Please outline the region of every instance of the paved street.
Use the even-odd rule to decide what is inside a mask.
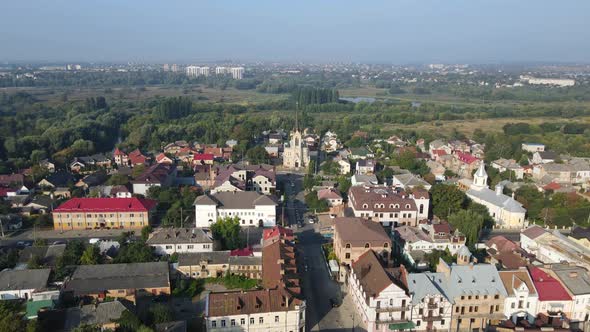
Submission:
[[[296,230],[299,241],[297,248],[301,253],[298,263],[303,278],[302,287],[307,306],[306,331],[352,331],[354,325],[356,331],[365,331],[355,315],[352,302],[337,282],[332,279],[320,246],[326,241],[317,231],[318,224],[310,224],[307,220],[302,220],[305,211],[304,198],[302,187],[302,177],[292,175],[289,179],[293,180],[293,187],[287,179],[286,192],[288,197],[287,208],[287,213],[291,226],[303,221],[303,227],[292,227]],[[339,299],[343,302],[339,308],[332,308],[330,299]]]

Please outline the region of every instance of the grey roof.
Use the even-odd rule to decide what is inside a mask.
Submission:
[[[556,264],[551,266],[551,270],[554,272],[573,295],[577,295],[590,294],[590,277],[587,270],[581,267],[577,266],[572,266],[565,264]]]
[[[151,234],[149,238],[146,242],[148,245],[163,244],[173,244],[196,243],[213,243],[213,240],[210,235],[200,228],[159,228]]]
[[[46,288],[51,269],[40,269],[30,270],[26,270],[5,270],[0,272],[0,291],[19,290],[24,290],[29,289],[40,290]]]
[[[231,256],[230,255],[229,260],[230,265],[262,265],[262,257],[256,256]]]
[[[54,266],[57,259],[59,257],[64,253],[66,245],[64,244],[55,245],[34,247],[27,247],[22,250],[19,256],[19,263],[26,263],[30,260],[32,256],[36,256],[40,258],[43,264],[47,266]]]
[[[448,276],[445,275],[446,279],[446,285],[445,289],[448,297],[454,299],[463,295],[492,295],[499,294],[503,296],[507,295],[506,290],[495,266],[488,264],[471,264],[469,265],[454,265],[450,266],[450,272]]]
[[[377,177],[373,174],[354,174],[353,176],[355,180],[355,182],[359,183],[372,184],[376,184],[379,182],[378,181]]]
[[[464,245],[457,251],[457,255],[460,256],[464,256],[471,257],[472,255],[472,254],[468,248],[468,247]]]
[[[543,159],[547,159],[548,160],[550,159],[554,160],[559,158],[558,154],[552,151],[540,151],[539,153],[538,151],[539,156]]]
[[[502,194],[499,195],[494,191],[488,188],[482,188],[478,190],[474,189],[470,189],[466,192],[467,196],[471,196],[476,197],[480,199],[496,206],[502,207],[506,210],[512,212],[517,212],[526,213],[526,209],[524,209],[520,203],[509,196]]]
[[[423,273],[412,273],[408,274],[408,285],[409,291],[412,296],[412,304],[419,304],[427,296],[441,295],[451,301],[453,300],[448,298],[446,293],[444,290],[444,284],[445,278],[443,273],[436,273],[427,272]]]
[[[429,187],[430,185],[429,183],[422,179],[411,173],[407,173],[403,174],[397,174],[392,176],[399,181],[399,182],[405,186],[408,186],[413,187],[418,186]]]
[[[241,192],[219,192],[212,195],[202,195],[197,197],[194,202],[195,205],[216,205],[228,209],[246,209],[253,208],[258,205],[277,205],[277,202],[269,196],[258,193],[254,191],[243,191]]]
[[[110,323],[114,320],[120,318],[122,313],[129,308],[120,301],[116,300],[111,302],[105,302],[96,304],[84,305],[80,307],[73,307],[66,310],[64,326],[64,331],[70,331],[81,325],[101,325]]]
[[[173,322],[168,322],[164,323],[156,324],[155,329],[156,332],[186,332],[187,330],[187,325],[186,321],[171,321]]]
[[[230,256],[230,251],[213,251],[211,252],[189,253],[184,254],[180,254],[178,258],[178,262],[179,266],[189,266],[200,265],[204,260],[209,264],[228,264]]]
[[[77,295],[82,295],[98,293],[108,290],[115,289],[137,289],[150,288],[169,287],[169,271],[167,262],[151,262],[147,263],[115,264],[87,265],[77,267],[70,280],[65,283],[63,287],[64,291],[72,291]]]

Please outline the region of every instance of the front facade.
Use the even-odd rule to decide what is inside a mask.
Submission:
[[[411,299],[403,282],[405,271],[386,271],[373,251],[368,251],[352,264],[348,280],[348,290],[356,311],[367,327],[367,332],[398,330],[412,328],[410,303]]]
[[[352,210],[354,216],[365,218],[379,222],[386,226],[393,226],[395,227],[403,225],[417,226],[418,221],[428,217],[429,203],[429,194],[425,191],[416,190],[413,194],[408,194],[403,191],[399,192],[390,187],[372,186],[352,186],[349,191],[349,206]]]
[[[148,168],[142,174],[132,181],[133,191],[134,194],[147,195],[148,191],[151,187],[166,187],[172,185],[177,173],[176,167],[169,165],[156,163]]]
[[[239,218],[241,227],[256,227],[260,226],[267,227],[272,227],[276,225],[277,209],[277,204],[275,200],[266,195],[260,194],[254,191],[247,192],[221,192],[209,195],[203,195],[196,198],[195,203],[195,209],[196,227],[209,227],[220,218]]]
[[[150,217],[156,206],[157,202],[149,199],[131,198],[72,198],[52,211],[54,228],[56,230],[91,229],[109,228],[130,229],[139,229],[150,224]]]
[[[582,323],[588,322],[590,318],[590,276],[587,270],[581,267],[568,264],[552,264],[550,270],[551,274],[555,276],[568,291],[572,298],[572,311],[569,318],[571,322]],[[581,328],[583,326],[577,326]]]
[[[184,254],[179,254],[177,271],[186,278],[197,278],[220,277],[224,276],[229,270],[230,251],[214,251],[212,252],[207,252]]]
[[[160,228],[151,234],[146,242],[146,244],[155,249],[155,253],[159,255],[171,255],[175,253],[185,253],[210,252],[214,250],[214,242],[211,234],[200,228]]]
[[[569,318],[571,316],[573,305],[572,297],[563,285],[546,270],[538,267],[531,266],[528,269],[534,285],[538,293],[538,303],[536,311],[538,313],[542,313],[552,318],[565,316]]]
[[[306,306],[304,301],[292,296],[287,290],[279,289],[270,289],[234,292],[211,293],[207,295],[205,307],[205,322],[207,331],[240,331],[263,332],[271,331],[282,332],[305,332]]]
[[[291,133],[291,138],[289,143],[284,146],[283,159],[283,165],[285,168],[292,169],[304,168],[307,167],[310,161],[309,150],[302,137],[302,133],[297,129]]]
[[[47,290],[47,286],[51,269],[44,269],[30,270],[26,270],[6,270],[0,271],[0,300],[13,300],[20,299],[27,300],[32,299],[35,293]]]
[[[424,272],[426,273],[410,273],[408,276],[408,288],[412,298],[411,305],[411,319],[415,326],[414,330],[419,331],[428,331],[439,330],[448,331],[451,325],[452,311],[453,304],[447,297],[443,283],[444,277],[441,273]]]
[[[506,289],[508,295],[505,299],[504,308],[504,313],[506,317],[514,323],[524,319],[531,323],[533,323],[537,315],[538,295],[534,285],[526,268],[521,268],[517,270],[505,271],[499,271],[500,277]]]

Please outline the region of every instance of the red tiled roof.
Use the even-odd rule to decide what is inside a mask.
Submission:
[[[474,162],[478,161],[478,158],[468,153],[464,153],[459,151],[456,154],[460,161],[465,162],[463,163],[471,164]]]
[[[520,233],[531,239],[534,239],[544,234],[546,231],[545,229],[539,226],[535,225],[531,226],[525,230],[524,230]]]
[[[114,156],[117,156],[120,155],[122,156],[127,155],[118,148],[115,148],[114,152],[113,153]]]
[[[289,293],[289,291],[283,288],[273,289],[229,292],[213,292],[208,295],[208,303],[206,317],[224,317],[238,315],[256,314],[294,310],[296,305],[300,305],[301,301]]]
[[[159,162],[160,162],[165,159],[171,159],[167,157],[164,153],[161,153],[156,156],[156,161]]]
[[[491,248],[495,245],[496,250],[500,252],[512,252],[512,251],[520,249],[520,247],[514,242],[510,240],[503,236],[495,236],[491,238],[486,242],[486,246]]]
[[[551,182],[543,187],[544,190],[557,190],[561,188],[561,185],[555,182]]]
[[[157,203],[155,200],[137,198],[73,198],[67,201],[54,210],[54,212],[146,212],[155,207]]]
[[[209,153],[204,153],[202,154],[194,154],[193,160],[213,160],[215,156],[213,154]]]
[[[447,155],[446,151],[441,149],[440,149],[433,150],[432,154],[442,156]]]
[[[317,191],[317,195],[319,200],[324,199],[342,199],[342,197],[339,192],[332,188],[328,188]]]
[[[274,226],[273,228],[269,229],[268,228],[263,230],[263,239],[266,240],[280,235],[290,241],[293,237],[293,230],[289,229],[279,226]]]
[[[558,280],[554,278],[544,271],[537,267],[529,267],[529,271],[534,284],[539,294],[539,301],[571,301],[572,298]]]
[[[231,256],[251,256],[253,255],[253,251],[251,247],[249,246],[245,248],[231,250],[230,255]]]
[[[137,149],[129,153],[128,157],[130,162],[132,165],[141,164],[145,164],[147,160],[147,157],[143,155],[139,149]]]

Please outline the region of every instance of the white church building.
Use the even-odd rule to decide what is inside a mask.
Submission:
[[[512,197],[503,194],[503,185],[497,185],[495,190],[491,190],[487,184],[488,176],[485,170],[484,162],[480,166],[474,176],[473,181],[466,193],[467,196],[475,202],[483,205],[487,207],[491,217],[495,220],[497,226],[504,228],[522,229],[525,225],[525,219],[526,209],[517,201]]]
[[[284,148],[283,157],[283,167],[290,169],[294,169],[303,168],[308,166],[310,161],[309,150],[306,144],[302,138],[302,133],[297,127],[295,131],[291,132],[291,137],[289,142],[285,144]]]

